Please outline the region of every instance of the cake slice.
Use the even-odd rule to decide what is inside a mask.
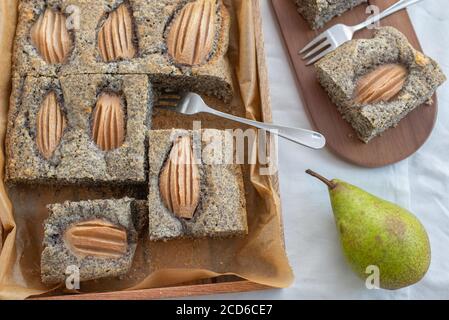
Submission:
[[[328,22],[335,17],[356,6],[367,2],[367,0],[295,0],[298,7],[299,12],[307,21],[314,30],[321,28]]]
[[[360,139],[366,143],[386,130],[395,126],[414,109],[430,101],[437,88],[445,82],[446,78],[438,64],[433,60],[412,47],[405,36],[395,28],[385,27],[377,30],[373,38],[352,40],[326,56],[315,65],[319,81],[346,120],[351,124],[356,131]]]
[[[247,235],[248,231],[245,194],[242,173],[240,165],[226,163],[222,161],[233,155],[233,149],[226,147],[218,149],[214,147],[223,147],[226,132],[217,130],[188,131],[184,130],[157,130],[149,132],[149,196],[148,200],[149,212],[149,229],[150,239],[154,241],[184,238],[203,238],[207,237],[218,238]],[[221,161],[217,160],[217,155],[222,155]]]
[[[69,275],[79,276],[79,282],[109,277],[123,276],[130,270],[137,244],[138,232],[135,227],[143,224],[139,221],[142,217],[133,199],[126,198],[118,200],[104,200],[73,202],[49,205],[49,218],[45,221],[44,248],[41,258],[41,269],[42,283],[50,285],[63,283]]]

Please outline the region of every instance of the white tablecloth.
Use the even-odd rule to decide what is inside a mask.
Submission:
[[[286,242],[289,259],[296,276],[295,282],[289,289],[216,296],[210,298],[231,299],[430,299],[449,299],[449,81],[439,89],[439,111],[438,122],[430,139],[416,154],[401,163],[380,169],[365,169],[346,163],[328,151],[312,151],[284,141],[280,142],[280,177]],[[341,251],[328,196],[325,186],[305,174],[306,168],[311,168],[330,178],[341,178],[381,197],[397,203],[415,213],[422,222],[429,233],[432,249],[432,261],[430,269],[424,279],[416,285],[398,291],[368,290],[363,281],[354,275],[347,264]],[[295,77],[271,5],[271,0],[261,0],[263,16],[266,52],[274,117],[275,123],[306,128],[311,127],[297,90]],[[449,75],[449,13],[446,0],[426,0],[408,9],[414,26],[425,52],[439,62],[447,75]]]

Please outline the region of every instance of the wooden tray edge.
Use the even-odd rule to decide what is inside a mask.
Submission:
[[[236,281],[234,282],[228,282],[209,284],[172,287],[163,288],[128,291],[101,293],[84,294],[47,297],[42,297],[30,298],[29,300],[104,300],[117,300],[121,299],[130,300],[147,300],[158,299],[177,298],[199,296],[218,294],[235,293],[266,290],[275,288],[248,281]]]

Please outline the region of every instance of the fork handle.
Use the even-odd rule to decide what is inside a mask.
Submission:
[[[298,144],[314,149],[321,149],[326,145],[326,140],[324,136],[320,133],[304,129],[281,126],[272,124],[255,121],[235,116],[225,113],[221,112],[211,108],[206,108],[205,112],[224,118],[252,126],[279,136],[286,139]]]
[[[375,21],[380,20],[407,7],[422,1],[423,0],[400,0],[379,14],[368,19],[360,24],[353,27],[354,31],[358,31],[367,27],[373,23]]]

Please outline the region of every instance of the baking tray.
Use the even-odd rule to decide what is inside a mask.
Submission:
[[[252,282],[233,276],[221,276],[215,278],[177,285],[172,287],[157,288],[151,289],[128,291],[122,291],[99,293],[93,293],[66,295],[55,295],[51,293],[41,296],[29,298],[32,299],[59,300],[81,300],[126,299],[147,299],[164,298],[183,297],[197,295],[243,292],[250,291],[272,289],[272,287]],[[270,122],[272,118],[267,75],[265,60],[261,16],[259,0],[250,0],[253,9],[254,25],[254,30],[256,42],[257,58],[258,80],[260,88],[261,112],[260,116],[263,121]],[[278,193],[278,179],[277,175],[267,177]],[[282,229],[281,234],[283,235]]]

